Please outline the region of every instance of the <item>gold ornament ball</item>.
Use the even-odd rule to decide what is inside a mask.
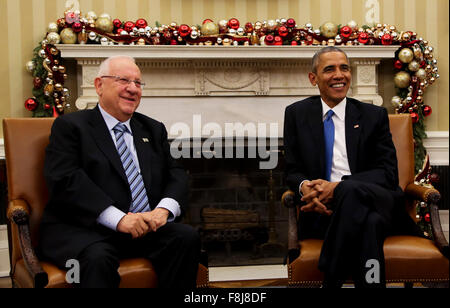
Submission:
[[[414,60],[410,62],[408,66],[408,69],[413,72],[417,72],[420,68],[420,64],[416,61]]]
[[[418,70],[415,75],[421,80],[427,79],[426,78],[427,74],[425,69],[422,68]]]
[[[266,27],[269,31],[273,31],[275,30],[277,26],[277,22],[274,20],[271,19],[266,22]]]
[[[417,60],[421,60],[423,56],[423,54],[420,48],[416,47],[415,49],[414,47],[414,56]]]
[[[402,72],[399,72],[395,75],[394,80],[395,85],[399,88],[407,88],[409,85],[411,80],[411,76],[406,72],[404,71],[400,71]]]
[[[54,32],[49,32],[46,38],[48,42],[48,43],[53,45],[58,44],[61,40],[60,35],[58,33]]]
[[[404,63],[409,63],[414,59],[414,55],[412,50],[408,48],[405,48],[401,49],[398,56],[400,61]]]
[[[321,30],[322,35],[326,37],[327,38],[333,38],[337,35],[338,31],[338,26],[331,22],[327,22],[322,25]]]
[[[400,97],[398,96],[394,96],[393,98],[392,96],[391,103],[395,108],[398,108],[402,101]]]
[[[204,35],[208,36],[215,35],[219,34],[219,26],[213,22],[207,22],[201,26],[201,33]]]
[[[77,37],[76,33],[71,29],[73,28],[66,28],[62,30],[60,34],[61,40],[63,44],[75,44],[77,41]]]
[[[358,25],[356,21],[352,20],[348,22],[347,26],[348,26],[353,30],[357,29],[358,27]]]
[[[28,72],[33,73],[34,69],[35,69],[35,65],[34,61],[28,61],[26,64],[26,68]]]
[[[52,94],[54,90],[54,88],[53,84],[48,83],[50,84],[45,85],[44,90],[45,93]]]
[[[91,11],[90,11],[86,13],[86,18],[90,21],[95,21],[97,18],[97,16],[95,12]]]
[[[57,24],[58,23],[53,22],[49,23],[49,24],[47,28],[47,32],[51,33],[52,32],[58,32],[59,28]]]
[[[114,26],[110,18],[103,16],[102,16],[98,18],[95,23],[96,28],[107,33],[111,33],[113,31],[114,27]]]

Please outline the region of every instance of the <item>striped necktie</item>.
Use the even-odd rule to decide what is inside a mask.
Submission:
[[[332,117],[335,113],[331,110],[329,110],[326,115],[326,118],[323,123],[324,127],[325,150],[325,180],[330,181],[331,175],[332,166],[333,152],[335,133],[335,129],[334,124]]]
[[[130,207],[129,211],[135,213],[149,211],[149,203],[143,179],[134,162],[130,151],[127,146],[125,142],[124,133],[128,132],[128,128],[122,123],[118,123],[113,129],[116,139],[116,146],[122,162],[125,173],[129,183],[132,197],[132,203]]]

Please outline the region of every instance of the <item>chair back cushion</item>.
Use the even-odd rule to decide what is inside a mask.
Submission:
[[[9,201],[22,199],[26,201],[30,207],[30,219],[29,219],[31,235],[33,244],[37,246],[37,233],[44,208],[48,200],[48,192],[43,173],[44,160],[45,156],[45,149],[49,142],[49,137],[54,118],[11,118],[3,120],[6,163],[7,168],[8,190],[8,197]]]
[[[398,164],[399,182],[399,186],[404,190],[408,184],[413,182],[414,178],[414,147],[412,125],[412,121],[409,114],[400,114],[396,115],[389,115],[390,128],[394,145],[396,149]]]

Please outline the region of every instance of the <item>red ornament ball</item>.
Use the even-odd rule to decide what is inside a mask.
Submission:
[[[49,110],[51,108],[50,104],[45,103],[47,104],[44,105],[44,109],[47,110]]]
[[[189,25],[183,24],[181,25],[180,25],[179,29],[179,33],[181,37],[185,37],[189,35],[191,32],[191,27],[187,26]]]
[[[275,40],[274,36],[272,35],[266,35],[264,41],[266,45],[273,45]]]
[[[135,24],[133,22],[129,21],[127,21],[123,26],[124,30],[129,33],[133,31],[133,29],[135,26]]]
[[[35,99],[34,98],[30,98],[25,101],[25,108],[30,111],[34,111],[37,107],[38,105]]]
[[[138,19],[135,24],[137,28],[143,28],[147,27],[148,24],[146,20],[141,18],[142,19]]]
[[[252,33],[254,29],[253,24],[251,22],[247,22],[245,25],[245,32],[248,33]]]
[[[285,26],[280,26],[278,30],[278,34],[282,37],[286,37],[288,35],[289,31],[287,27]]]
[[[240,24],[240,22],[235,18],[231,18],[228,22],[228,27],[232,29],[237,30],[239,28]]]
[[[292,47],[293,46],[297,46],[298,44],[298,42],[294,40],[291,42]]]
[[[403,62],[399,61],[401,60],[396,60],[394,64],[394,67],[399,70],[403,68]]]
[[[40,89],[42,87],[43,83],[41,78],[39,77],[34,77],[33,82],[34,88],[36,89]]]
[[[432,111],[432,108],[430,106],[426,105],[424,105],[422,109],[424,116],[426,116],[426,117],[430,115],[431,115]]]
[[[352,33],[352,29],[348,26],[343,26],[345,27],[342,27],[340,32],[342,37],[344,38],[348,38],[350,37]]]
[[[122,31],[126,31],[122,28],[118,28],[116,31],[116,34],[121,35]]]
[[[428,213],[424,215],[424,219],[427,223],[431,221],[431,217],[429,213]]]
[[[122,27],[122,23],[120,19],[114,19],[113,22],[114,27],[116,28],[120,28]]]
[[[381,38],[382,45],[391,45],[393,40],[392,36],[388,33],[384,34]]]
[[[82,27],[83,28],[81,23],[80,22],[76,22],[72,24],[72,30],[76,33],[78,33],[82,31]]]
[[[289,18],[286,22],[286,26],[289,28],[294,28],[296,26],[296,22],[293,18]]]
[[[363,44],[367,44],[369,40],[369,36],[368,33],[364,32],[362,32],[358,35],[358,39],[359,43]]]
[[[274,45],[279,45],[277,46],[283,45],[283,40],[281,36],[275,36],[274,39]]]
[[[432,173],[430,176],[430,182],[434,184],[439,183],[440,179],[439,175],[435,173]]]
[[[412,120],[413,124],[414,124],[418,123],[419,119],[419,115],[415,112],[411,112],[413,113],[410,113]]]

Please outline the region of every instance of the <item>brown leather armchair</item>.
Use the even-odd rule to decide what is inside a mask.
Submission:
[[[31,287],[61,288],[70,287],[65,280],[66,272],[49,263],[38,260],[34,250],[37,244],[37,236],[39,225],[43,211],[48,199],[48,194],[43,174],[43,169],[45,149],[49,141],[50,130],[54,119],[50,118],[23,118],[19,119],[4,119],[3,124],[8,184],[8,201],[7,216],[9,221],[10,253],[11,269],[10,274],[14,287]],[[119,270],[121,277],[120,287],[124,288],[145,287],[157,287],[157,277],[151,262],[145,258],[121,259]],[[206,257],[199,266],[197,278],[197,287],[208,287],[208,271]]]
[[[415,200],[426,202],[430,208],[433,235],[434,241],[428,239],[412,236],[389,236],[384,243],[384,249],[386,264],[386,283],[404,283],[406,287],[410,287],[415,283],[438,286],[444,285],[448,286],[449,274],[448,243],[444,236],[441,227],[438,208],[436,204],[440,198],[439,192],[432,188],[428,188],[414,184],[414,151],[411,116],[407,115],[390,115],[389,119],[393,141],[397,151],[400,186],[407,196],[406,207],[409,214],[415,219],[416,214],[415,207]],[[297,226],[298,208],[294,200],[294,192],[286,191],[282,197],[282,202],[288,209],[288,250],[288,284],[292,287],[312,287],[321,285],[323,278],[323,273],[318,270],[318,262],[323,240],[309,239],[298,241],[297,234]]]

